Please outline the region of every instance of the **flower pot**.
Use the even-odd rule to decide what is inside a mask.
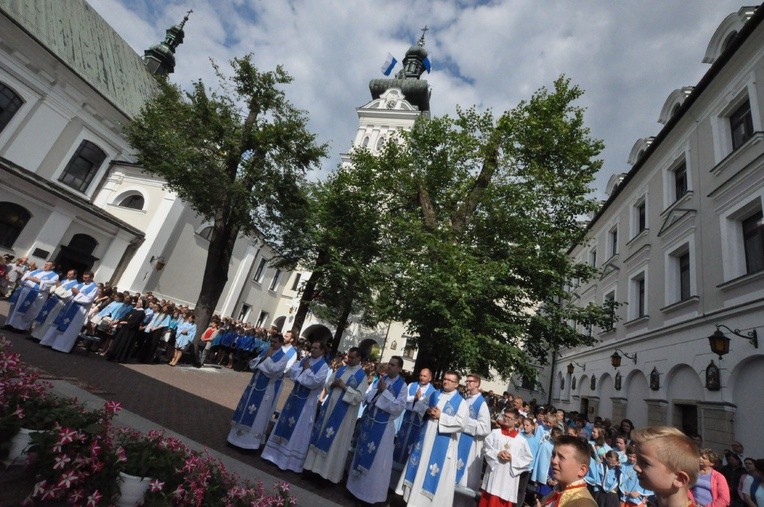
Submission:
[[[11,444],[8,455],[5,461],[6,465],[18,464],[22,463],[27,454],[27,451],[32,442],[32,434],[36,433],[37,430],[33,430],[25,428],[21,428],[18,434],[15,435],[11,441]]]
[[[119,474],[120,486],[120,496],[116,503],[116,507],[133,507],[142,504],[143,500],[148,489],[151,478],[134,476],[120,472]]]

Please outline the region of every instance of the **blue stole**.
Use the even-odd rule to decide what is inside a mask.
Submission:
[[[79,308],[84,306],[72,300],[71,300],[64,309],[59,313],[54,322],[54,325],[60,333],[66,331],[69,325],[78,313]],[[87,286],[83,282],[74,287],[76,288],[85,294],[89,294],[97,289],[97,283],[91,282]]]
[[[469,452],[475,439],[474,435],[470,435],[465,432],[461,432],[459,439],[457,456],[458,454],[456,480],[457,485],[461,480],[465,472],[469,456]],[[470,419],[478,419],[480,409],[485,402],[485,400],[483,396],[479,394],[474,401],[469,407],[469,415]]]
[[[254,371],[253,376],[242,397],[231,420],[236,424],[246,425],[251,427],[254,423],[255,417],[265,395],[266,390],[270,380],[265,374],[258,370]],[[274,362],[278,362],[285,354],[280,348],[271,358]],[[263,351],[260,355],[260,359],[258,365],[262,362],[267,351]]]
[[[25,314],[30,308],[37,297],[40,293],[40,285],[42,284],[32,282],[33,286],[21,286],[28,289],[24,299],[18,302],[18,311]],[[28,275],[41,278],[46,281],[57,274],[52,271],[46,272],[42,270],[35,270]],[[23,283],[28,283],[28,280]]]
[[[38,324],[42,324],[58,302],[64,301],[54,294],[48,298],[40,311],[34,321]],[[79,282],[75,279],[66,281],[61,284],[65,289],[69,290]]]
[[[443,466],[450,442],[453,434],[437,432],[432,446],[427,467],[429,471],[425,476],[422,486],[422,494],[432,499],[437,489]],[[422,431],[419,436],[417,444],[413,447],[408,463],[404,484],[411,488],[421,461],[426,431]],[[445,405],[442,412],[448,415],[455,415],[463,399],[460,393],[456,392]],[[436,390],[430,397],[429,404],[431,408],[437,406],[441,392]],[[438,421],[432,423],[437,425]]]
[[[327,413],[328,401],[322,405],[319,415],[311,436],[310,446],[315,447],[318,452],[325,456],[328,451],[339,428],[350,406],[350,404],[343,400],[344,391],[336,391],[332,390],[332,395],[338,395],[340,398],[335,405],[327,420]],[[359,367],[355,374],[348,379],[346,385],[351,388],[357,388],[361,383],[366,374],[363,368]],[[347,369],[347,365],[344,365],[337,370],[336,379],[340,379]],[[326,427],[325,431],[321,431],[322,426]],[[326,425],[322,423],[326,420]]]
[[[395,442],[393,457],[394,462],[405,464],[410,449],[417,441],[424,422],[421,416],[413,410],[407,408],[404,412],[401,426]],[[420,385],[415,383],[408,387],[408,395],[413,397]],[[432,394],[435,390],[431,383],[429,384],[427,390],[422,393],[422,399]]]
[[[383,410],[379,410],[375,404],[376,395],[366,410],[360,426],[359,437],[351,469],[359,473],[367,473],[371,467],[390,418],[390,414]],[[396,399],[401,391],[407,385],[400,374],[393,382],[387,384],[386,388]],[[372,385],[371,389],[375,391],[379,380],[377,380]],[[384,375],[383,379],[387,382],[388,377]]]
[[[23,288],[19,286],[13,291],[9,299],[9,304],[13,305],[13,304],[17,303],[19,295],[22,289]]]
[[[276,383],[274,387],[274,396],[277,397],[280,391],[281,386],[283,382],[283,375],[281,378],[277,379]],[[287,365],[291,359],[291,358],[295,356],[297,352],[296,348],[293,346],[286,352],[287,358]],[[251,336],[252,340],[252,344],[249,346],[253,346],[255,342],[255,338]],[[244,336],[249,336],[248,334]]]
[[[283,443],[288,441],[292,436],[294,429],[306,402],[312,390],[296,382],[294,387],[280,415],[273,433],[274,442]],[[326,362],[322,356],[310,369],[313,373],[317,373]]]

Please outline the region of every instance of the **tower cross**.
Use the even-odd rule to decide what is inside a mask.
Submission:
[[[422,33],[418,42],[418,45],[423,47],[425,43],[425,34],[429,29],[427,25],[425,25],[421,30]]]

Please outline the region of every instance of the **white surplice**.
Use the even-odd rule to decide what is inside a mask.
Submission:
[[[339,427],[332,429],[334,437],[326,454],[310,445],[304,466],[305,470],[310,470],[320,475],[331,482],[337,483],[342,479],[347,458],[357,419],[358,407],[368,386],[368,382],[365,375],[359,385],[354,388],[347,385],[348,381],[362,368],[358,365],[347,367],[340,378],[348,388],[344,391],[338,387],[331,389],[329,397],[325,402],[326,407],[324,420],[315,422],[321,425],[321,433],[327,431],[326,424],[337,403],[341,400],[350,404]],[[331,374],[326,384],[330,385],[336,379],[336,371]]]
[[[517,433],[515,437],[504,435],[501,429],[495,429],[484,441],[483,454],[487,465],[481,488],[491,494],[513,503],[517,503],[517,497],[520,474],[530,470],[533,457],[526,439]],[[506,462],[499,461],[498,453],[504,450],[509,451],[512,460]]]
[[[307,453],[313,426],[315,421],[317,401],[329,373],[329,366],[325,363],[314,373],[311,367],[322,358],[315,359],[311,357],[308,362],[309,366],[303,371],[301,362],[295,362],[287,374],[295,382],[309,389],[310,393],[308,396],[289,440],[283,443],[274,438],[274,431],[270,436],[262,453],[261,457],[274,463],[282,470],[290,470],[298,473],[302,472]],[[280,419],[286,413],[282,410],[280,414]]]
[[[491,418],[487,403],[482,403],[480,408],[474,419],[471,413],[464,427],[463,433],[474,436],[475,438],[471,446],[466,463],[459,463],[458,466],[463,466],[467,469],[459,482],[460,485],[471,489],[477,493],[479,490],[481,482],[484,439],[491,433]],[[465,496],[460,494],[455,496],[453,506],[475,506],[474,500]],[[474,403],[478,396],[483,396],[479,393],[466,398],[463,403],[467,404],[468,408]]]
[[[12,327],[19,330],[28,330],[49,296],[49,292],[58,280],[58,275],[50,271],[34,270],[36,271],[28,271],[22,276],[21,288],[17,302],[10,310],[6,323]],[[39,287],[39,291],[29,307],[22,309],[22,302],[24,302],[29,292],[34,290]],[[37,283],[28,279],[34,276],[35,278],[48,277]]]
[[[80,292],[72,297],[71,302],[78,305],[77,311],[72,320],[64,331],[60,331],[54,326],[49,329],[43,339],[46,343],[51,343],[51,347],[55,350],[68,353],[72,350],[92,304],[97,296],[99,291],[92,286],[96,283],[92,281],[86,285],[82,284],[77,286]]]
[[[463,400],[455,414],[451,415],[446,414],[443,409],[448,401],[454,396],[461,396],[456,390],[449,393],[441,393],[437,405],[441,412],[439,419],[428,419],[423,429],[425,433],[421,458],[413,483],[410,487],[404,485],[405,478],[408,470],[411,465],[411,459],[407,462],[396,488],[396,493],[403,496],[409,507],[451,506],[453,502],[458,457],[457,454],[458,438],[469,417],[468,404]],[[450,434],[450,440],[444,462],[440,472],[441,476],[436,490],[431,498],[424,494],[422,488],[425,477],[430,471],[428,467],[430,456],[437,433],[442,433]],[[414,408],[419,414],[424,414],[427,408],[429,399],[425,400],[419,399]]]

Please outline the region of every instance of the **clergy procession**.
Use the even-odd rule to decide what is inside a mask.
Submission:
[[[295,473],[312,472],[307,477],[339,484],[346,476],[346,488],[359,505],[387,503],[391,489],[410,506],[461,506],[500,507],[523,506],[560,507],[564,502],[581,507],[642,507],[653,494],[640,486],[634,469],[636,451],[630,445],[631,422],[626,419],[618,429],[588,422],[583,416],[527,403],[506,393],[500,398],[480,392],[481,376],[469,373],[461,387],[461,374],[446,370],[436,387],[429,369],[420,370],[417,380],[407,385],[402,375],[403,359],[395,355],[369,379],[362,365],[365,359],[357,346],[347,352],[344,364],[330,366],[324,342],[314,342],[303,359],[292,344],[294,337],[291,332],[272,335],[270,345],[249,363],[254,372],[233,415],[227,441],[232,446],[252,452],[262,447],[262,458]],[[277,405],[284,376],[292,380],[293,388],[280,412]],[[579,449],[587,449],[583,459]],[[566,458],[566,447],[573,449]]]

